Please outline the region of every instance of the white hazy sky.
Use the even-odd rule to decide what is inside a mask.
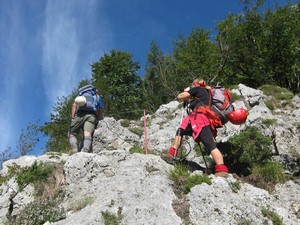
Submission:
[[[242,11],[242,6],[238,0],[0,0],[0,113],[1,117],[0,134],[0,153],[10,147],[14,150],[21,130],[26,128],[28,124],[40,120],[40,125],[49,120],[49,116],[58,97],[68,96],[81,80],[91,78],[90,64],[99,60],[105,52],[115,49],[131,52],[134,60],[140,62],[143,68],[152,40],[156,41],[165,53],[170,53],[172,49],[172,41],[177,38],[179,34],[188,35],[194,27],[201,27],[207,30],[213,30],[219,20],[224,20],[229,12],[237,13]],[[266,0],[266,7],[274,8],[276,0]],[[43,152],[42,145],[35,152]],[[285,4],[285,0],[280,0],[280,4]]]

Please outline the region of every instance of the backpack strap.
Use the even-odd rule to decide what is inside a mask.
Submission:
[[[210,108],[212,104],[212,93],[211,89],[206,89],[206,92],[207,90],[209,96],[208,105],[204,105],[204,104],[200,102],[199,98],[195,97],[195,98],[198,102],[199,103],[195,106],[194,111],[196,112],[194,116],[194,119],[196,119],[197,115],[197,113],[203,113],[202,110],[198,110],[199,107],[206,108],[208,110],[210,110]]]
[[[208,93],[209,97],[208,101],[208,105],[207,106],[211,107],[210,106],[212,105],[212,90],[210,89],[206,89]],[[199,98],[195,97],[196,101],[198,101],[197,105],[195,107],[194,111],[197,111],[197,109],[199,106],[203,106],[207,107],[206,106],[205,104],[204,106],[204,104],[200,102]]]
[[[223,107],[223,110],[232,103],[232,97],[230,91],[225,88],[224,89],[225,103],[228,103],[223,105],[226,107]]]

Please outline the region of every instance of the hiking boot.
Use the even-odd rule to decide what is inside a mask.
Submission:
[[[224,178],[228,177],[228,172],[222,171],[221,172],[217,172],[213,175],[220,177],[226,177]]]
[[[77,153],[78,152],[78,148],[76,147],[72,147],[72,153]]]
[[[84,152],[89,153],[89,149],[87,147],[83,147],[81,151],[82,152]]]
[[[174,163],[174,157],[168,152],[166,153],[161,154],[161,159],[162,159],[166,162],[173,165]]]
[[[229,172],[227,167],[223,164],[218,164],[216,165],[215,166],[215,176],[224,177],[228,177],[228,172]]]
[[[77,153],[78,151],[77,139],[76,138],[74,135],[70,135],[69,140],[70,145],[72,153]]]

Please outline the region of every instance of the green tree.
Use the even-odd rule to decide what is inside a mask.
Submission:
[[[146,73],[143,84],[144,84],[144,99],[146,107],[151,111],[155,111],[162,104],[164,104],[172,100],[176,97],[178,91],[175,87],[179,85],[172,85],[172,62],[170,56],[164,56],[162,52],[157,43],[153,41],[150,47],[150,52],[148,53],[146,65]]]
[[[231,82],[239,83],[240,82],[255,88],[256,83],[263,83],[269,80],[263,69],[262,53],[264,52],[261,42],[261,36],[263,32],[262,21],[262,16],[256,11],[257,7],[250,9],[245,7],[246,12],[235,17],[231,13],[227,19],[218,24],[219,33],[217,40],[223,43],[219,45],[222,46],[221,52],[223,57],[227,57],[226,61],[231,70],[234,75],[231,79]],[[265,81],[261,80],[265,79]]]
[[[40,122],[38,121],[35,123],[29,123],[26,128],[27,129],[21,129],[21,132],[18,140],[15,149],[13,149],[10,147],[0,153],[0,170],[2,167],[2,163],[7,160],[8,160],[22,156],[27,155],[33,151],[39,141],[39,138],[40,128],[38,124]]]
[[[264,55],[265,57],[265,65],[268,72],[273,79],[275,84],[282,87],[285,87],[295,92],[299,92],[300,82],[300,15],[299,10],[300,0],[298,5],[289,5],[279,8],[273,12],[269,10],[266,13],[264,24],[264,44],[267,50]]]
[[[71,119],[71,108],[73,101],[75,97],[74,91],[73,94],[67,97],[64,96],[60,98],[58,98],[58,102],[53,106],[53,111],[50,115],[50,122],[46,122],[44,126],[41,126],[41,129],[48,138],[46,145],[46,151],[51,152],[51,151],[62,152],[68,152],[69,148],[68,137],[68,133],[70,125]]]
[[[35,123],[29,123],[24,131],[24,129],[21,129],[21,133],[18,140],[17,147],[17,152],[22,156],[27,155],[32,152],[34,148],[39,141],[38,135],[40,130],[39,131],[38,121]]]
[[[113,50],[108,54],[104,54],[104,56],[100,58],[99,62],[96,62],[91,65],[92,69],[93,84],[98,88],[103,99],[105,115],[112,116],[117,119],[125,118],[128,119],[132,119],[142,115],[142,111],[141,106],[143,105],[142,98],[142,79],[138,76],[137,72],[140,68],[139,62],[133,62],[131,53],[119,51],[120,50]]]
[[[0,169],[2,169],[2,166],[3,162],[7,161],[8,160],[13,158],[12,151],[11,153],[11,149],[10,147],[6,149],[2,151],[1,150],[0,157]]]
[[[216,45],[210,39],[210,32],[206,31],[202,28],[194,28],[189,36],[186,37],[182,36],[174,42],[174,52],[173,50],[175,68],[174,73],[175,74],[174,79],[178,85],[182,88],[190,84],[193,79],[198,78],[202,78],[208,81],[212,80],[218,73],[220,69],[219,56]]]
[[[232,75],[230,79],[234,83],[242,83],[255,88],[265,84],[273,84],[293,90],[294,92],[299,91],[299,50],[300,52],[299,43],[299,20],[300,16],[299,11],[299,2],[297,6],[288,5],[281,7],[277,7],[275,11],[267,10],[261,11],[264,1],[261,0],[255,1],[253,5],[250,0],[244,0],[244,12],[235,16],[231,14],[223,21],[218,24],[218,34],[217,39],[223,61],[226,62],[226,68]]]

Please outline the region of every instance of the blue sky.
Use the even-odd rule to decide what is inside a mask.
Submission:
[[[180,34],[188,35],[194,27],[201,27],[207,30],[213,30],[219,20],[225,19],[229,12],[237,13],[242,11],[242,6],[238,0],[92,0],[0,0],[0,93],[0,113],[2,118],[0,129],[0,152],[10,147],[14,150],[22,128],[25,129],[29,123],[34,123],[39,119],[41,124],[49,120],[49,116],[58,97],[68,96],[81,80],[91,78],[90,64],[99,60],[105,52],[107,53],[113,49],[132,52],[134,61],[140,62],[143,67],[152,40],[156,41],[165,54],[170,53],[172,49],[172,43]],[[266,5],[272,9],[275,5],[275,0],[266,0]],[[41,145],[35,152],[43,152]],[[279,3],[286,3],[283,0]]]

